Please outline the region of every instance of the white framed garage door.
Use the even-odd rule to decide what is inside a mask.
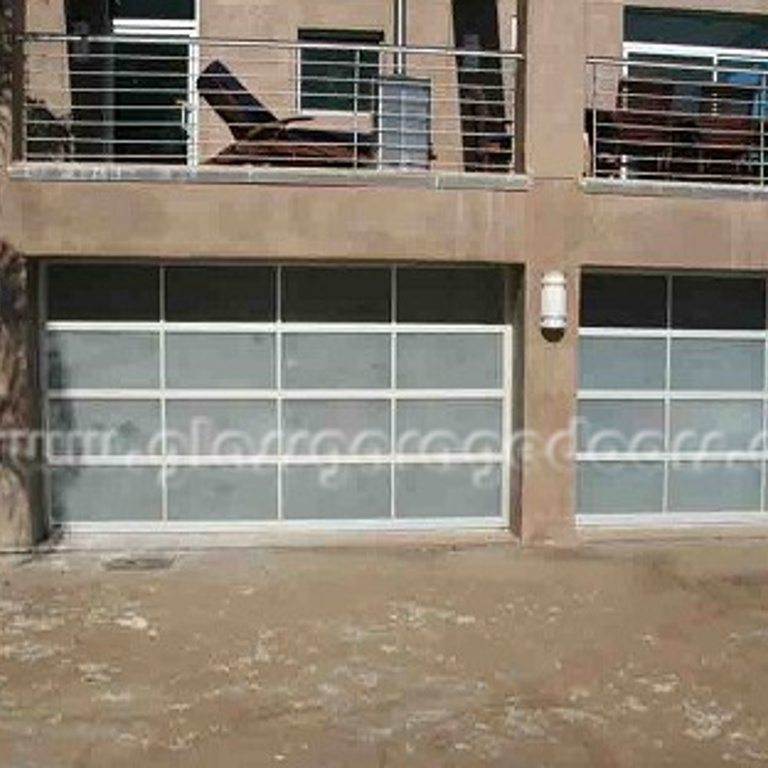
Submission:
[[[499,527],[508,525],[512,347],[507,304],[510,289],[508,271],[495,267],[163,265],[52,262],[45,266],[42,283],[44,314],[42,338],[48,501],[52,525],[87,530],[187,530],[273,526],[372,527]]]
[[[761,275],[702,273],[648,274],[595,272],[582,277],[580,348],[578,518],[581,525],[752,524],[768,521],[768,281]]]

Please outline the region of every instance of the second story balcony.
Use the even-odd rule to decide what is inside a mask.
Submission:
[[[585,117],[585,133],[589,148],[587,177],[628,181],[685,183],[694,185],[744,187],[751,191],[768,188],[768,51],[765,47],[766,21],[737,21],[747,29],[739,38],[752,43],[752,48],[742,47],[717,34],[722,26],[728,32],[734,24],[716,13],[705,27],[695,13],[681,17],[681,25],[660,25],[670,16],[654,12],[651,18],[657,22],[648,38],[660,38],[667,27],[675,29],[679,40],[689,39],[688,43],[625,40],[621,57],[588,59],[586,75],[587,106]],[[693,39],[697,29],[712,37],[707,43]]]
[[[16,167],[23,175],[70,178],[190,178],[256,179],[260,175],[300,170],[303,175],[370,177],[457,175],[496,182],[519,171],[516,110],[520,57],[518,53],[384,45],[379,39],[329,41],[318,37],[289,41],[210,39],[168,33],[161,23],[154,30],[125,30],[106,36],[27,34],[23,42],[23,94],[15,99],[22,130],[17,130]]]

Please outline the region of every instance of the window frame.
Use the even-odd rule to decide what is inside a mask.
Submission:
[[[324,28],[299,28],[297,36],[298,46],[295,64],[295,108],[298,114],[305,115],[346,116],[360,116],[375,115],[377,107],[378,93],[377,83],[382,74],[382,52],[373,50],[385,42],[385,33],[381,30],[325,29]],[[361,97],[359,90],[361,84],[368,80],[357,77],[358,70],[363,66],[368,66],[359,61],[353,65],[356,69],[355,91],[351,98],[353,103],[350,109],[339,109],[305,106],[305,98],[309,95],[306,91],[303,69],[305,65],[304,58],[306,50],[312,50],[313,44],[323,44],[317,50],[333,51],[332,45],[342,46],[336,50],[353,52],[366,51],[376,54],[376,77],[371,79],[371,95]],[[315,99],[337,99],[342,97],[331,95],[315,95]],[[360,108],[361,100],[370,101],[370,108],[364,109]],[[310,36],[310,39],[302,39],[303,36]]]
[[[186,103],[180,106],[182,113],[181,125],[187,134],[186,145],[187,149],[186,166],[195,169],[200,163],[200,101],[197,85],[201,67],[200,60],[200,0],[195,0],[195,14],[193,19],[163,19],[119,17],[113,19],[113,33],[119,37],[130,38],[134,37],[140,40],[156,38],[164,43],[186,45],[188,49],[188,59],[186,97]]]
[[[612,464],[663,465],[662,509],[637,512],[595,512],[576,508],[576,522],[578,527],[660,527],[696,525],[752,525],[768,523],[768,274],[762,272],[682,271],[621,270],[594,269],[584,274],[627,277],[662,276],[667,280],[667,324],[662,328],[616,327],[579,327],[579,339],[643,339],[664,341],[665,347],[665,382],[661,389],[589,389],[577,386],[577,409],[583,402],[644,401],[662,402],[664,409],[664,446],[662,450],[637,453],[614,451],[591,453],[579,447],[576,452],[576,470],[590,466],[608,466]],[[705,277],[722,279],[747,278],[762,281],[765,285],[766,325],[760,330],[677,329],[673,323],[673,281],[688,277]],[[675,342],[682,340],[742,341],[759,343],[762,347],[762,387],[753,390],[733,389],[682,389],[675,386],[673,379],[673,349]],[[706,401],[716,408],[718,403],[733,401],[762,404],[761,422],[755,432],[762,436],[761,447],[748,450],[674,451],[672,441],[672,408],[674,404],[688,401]],[[760,509],[745,511],[734,510],[712,511],[675,511],[671,506],[670,479],[675,467],[684,467],[697,462],[705,466],[731,462],[736,466],[758,464],[760,469]]]
[[[163,432],[163,450],[160,455],[124,456],[53,456],[45,449],[44,485],[49,523],[58,530],[77,532],[179,532],[261,530],[278,526],[292,530],[415,530],[506,529],[511,523],[513,468],[513,448],[509,425],[513,423],[513,390],[514,332],[511,323],[511,289],[519,279],[507,265],[495,264],[502,269],[505,304],[504,323],[497,325],[411,324],[398,322],[394,317],[379,323],[287,323],[279,313],[275,322],[235,323],[168,322],[162,303],[160,321],[52,321],[47,317],[48,271],[51,264],[69,265],[105,263],[94,259],[79,260],[65,259],[43,263],[38,289],[41,310],[39,360],[44,431],[49,429],[51,402],[63,400],[93,400],[116,402],[124,399],[161,402],[163,425],[167,425],[169,403],[199,400],[226,402],[276,400],[281,426],[284,402],[387,401],[390,409],[389,434],[393,435],[392,451],[384,455],[368,452],[320,457],[305,455],[290,456],[281,449],[276,455],[173,455],[167,451],[168,432]],[[397,512],[395,492],[390,496],[390,518],[301,520],[285,518],[281,495],[278,519],[217,520],[213,517],[198,522],[170,517],[171,469],[278,467],[278,494],[282,494],[287,472],[291,467],[312,466],[321,468],[332,464],[350,468],[374,465],[384,467],[394,483],[400,467],[442,468],[447,465],[493,471],[498,478],[498,515],[478,517],[410,518]],[[160,346],[160,386],[152,389],[127,391],[112,387],[105,389],[54,389],[48,386],[48,334],[59,331],[83,332],[108,331],[119,334],[140,331],[157,334]],[[166,341],[169,334],[250,334],[256,331],[275,334],[277,352],[275,385],[267,389],[176,389],[166,386]],[[391,367],[388,384],[366,389],[294,389],[284,386],[282,347],[288,334],[335,335],[374,333],[389,338]],[[53,474],[71,467],[98,468],[128,468],[151,468],[160,474],[162,507],[160,518],[133,520],[53,520]],[[398,339],[415,334],[491,336],[500,340],[501,381],[490,390],[478,382],[471,388],[413,389],[399,384],[396,360]],[[444,453],[434,447],[416,452],[408,446],[395,450],[399,406],[406,402],[433,401],[446,402],[462,400],[500,403],[502,422],[501,444],[487,448],[462,447],[461,453]],[[389,297],[395,313],[398,269],[410,269],[417,265],[380,262],[322,264],[302,261],[289,264],[267,263],[278,271],[276,295],[281,295],[282,272],[296,267],[387,268],[393,290]],[[165,297],[166,272],[185,265],[155,260],[149,266],[160,271],[158,296]],[[217,269],[243,265],[236,261],[216,262],[193,260],[184,264]],[[135,263],[111,259],[110,264]]]

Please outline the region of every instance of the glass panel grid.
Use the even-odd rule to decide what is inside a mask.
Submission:
[[[765,438],[768,427],[768,328],[756,329],[754,317],[768,317],[765,308],[752,307],[743,328],[720,317],[710,330],[703,319],[696,328],[675,327],[675,282],[689,276],[665,275],[667,286],[667,324],[665,328],[629,327],[583,327],[580,333],[582,341],[581,366],[593,362],[595,357],[584,356],[584,345],[619,345],[644,339],[665,344],[664,386],[660,389],[628,388],[629,382],[619,381],[616,387],[597,388],[606,375],[600,371],[582,370],[579,401],[583,405],[618,405],[621,401],[650,402],[662,400],[664,409],[663,450],[627,456],[613,450],[603,453],[589,453],[583,449],[584,431],[580,424],[579,501],[577,512],[586,521],[591,516],[624,515],[640,519],[644,515],[661,514],[688,517],[768,512],[768,443]],[[664,470],[659,508],[624,508],[619,500],[607,505],[598,482],[592,488],[590,478],[609,466],[635,467],[639,475],[648,477],[643,468]],[[686,446],[675,445],[675,427],[681,424],[681,415],[722,424],[725,433],[719,444]],[[722,492],[708,504],[698,503],[694,479],[698,476]],[[753,293],[767,303],[766,278],[751,278],[761,285]],[[735,478],[743,479],[741,496],[738,483],[729,483],[727,471]],[[591,498],[600,498],[600,503],[591,504]]]
[[[157,267],[160,316],[158,321],[52,321],[41,345],[44,349],[52,333],[64,331],[75,336],[88,332],[110,334],[112,338],[139,331],[155,338],[158,349],[156,374],[157,388],[124,391],[110,380],[108,389],[70,391],[66,386],[46,396],[45,411],[50,415],[50,403],[92,397],[106,407],[125,398],[139,407],[145,402],[160,406],[161,439],[155,455],[74,456],[71,464],[96,468],[146,467],[157,473],[162,490],[162,521],[184,521],[186,513],[179,509],[180,489],[171,489],[171,478],[184,469],[189,477],[205,477],[205,470],[249,468],[261,473],[275,466],[277,520],[286,519],[286,472],[292,467],[327,468],[337,460],[341,466],[381,466],[387,474],[389,519],[412,519],[420,517],[410,509],[405,518],[398,512],[397,479],[404,467],[456,465],[457,479],[468,475],[468,464],[487,463],[490,473],[501,478],[498,504],[491,515],[487,493],[481,510],[465,516],[469,518],[505,520],[508,490],[503,449],[448,456],[436,449],[420,456],[398,456],[398,413],[422,399],[446,407],[454,400],[460,409],[469,408],[473,399],[480,412],[495,412],[500,423],[492,425],[504,441],[504,425],[510,422],[511,332],[506,325],[467,324],[398,324],[397,319],[397,267],[388,267],[391,309],[388,323],[290,323],[283,320],[283,272],[290,268],[276,267],[274,323],[226,322],[206,323],[167,321],[167,273],[176,267]],[[309,403],[321,401],[372,400],[387,403],[389,447],[381,456],[379,446],[372,458],[364,455],[326,456],[287,455],[284,430],[276,428],[274,448],[262,457],[242,455],[220,456],[179,452],[169,439],[172,417],[180,406],[225,407],[228,402],[236,410],[251,403],[262,408],[272,403],[276,425],[284,424],[286,399]],[[375,366],[376,375],[364,374],[360,391],[337,389],[312,389],[312,380],[289,381],[285,368],[286,345],[300,334],[306,339],[350,336],[351,341],[365,337],[381,338],[389,360],[382,360],[379,353],[366,364]],[[477,378],[477,388],[457,388],[473,381],[447,381],[438,389],[398,390],[399,349],[412,338],[431,338],[439,345],[456,337],[465,345],[474,343],[497,350],[498,359],[491,363],[492,377]],[[214,346],[219,336],[223,343],[238,346],[237,336],[274,339],[268,365],[274,377],[271,389],[256,368],[238,365],[230,382],[225,375],[220,389],[212,371],[209,379],[202,359],[198,381],[181,381],[185,350],[194,355],[192,340],[204,337]],[[241,494],[234,515],[251,520],[266,519],[258,509],[245,510]],[[70,465],[68,456],[50,455],[49,465],[65,469]],[[381,508],[377,506],[375,514],[362,512],[359,520],[381,519]],[[347,517],[342,509],[327,516],[329,523]],[[197,509],[187,513],[200,520],[205,511]],[[243,479],[242,488],[256,487],[258,483]],[[441,516],[447,520],[462,516],[455,512]],[[259,386],[246,388],[249,375]],[[210,523],[222,515],[211,509]],[[187,345],[181,350],[170,346],[180,341]],[[425,511],[424,520],[440,521]],[[214,474],[210,477],[228,478],[236,475]],[[488,423],[477,426],[489,433]],[[292,510],[293,520],[303,516]],[[42,295],[47,295],[43,278]]]

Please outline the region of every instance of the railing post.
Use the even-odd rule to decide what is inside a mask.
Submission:
[[[765,183],[765,121],[766,117],[765,113],[766,105],[766,78],[764,73],[760,74],[760,86],[758,108],[758,116],[760,129],[759,150],[758,162],[759,164],[759,170],[760,186],[763,187]]]
[[[598,135],[597,118],[597,62],[589,62],[588,65],[591,69],[592,74],[591,85],[591,101],[592,119],[591,123],[592,135],[591,160],[591,170],[593,178],[597,178],[598,172],[598,146],[597,139]]]
[[[10,41],[11,59],[11,159],[16,162],[23,161],[25,157],[25,46],[24,38],[25,20],[25,9],[26,3],[22,0],[15,0],[12,9],[11,37]]]
[[[353,78],[353,167],[357,169],[360,165],[359,144],[359,103],[361,83],[360,71],[362,59],[360,48],[354,51],[355,56]],[[344,148],[341,148],[343,153]]]

